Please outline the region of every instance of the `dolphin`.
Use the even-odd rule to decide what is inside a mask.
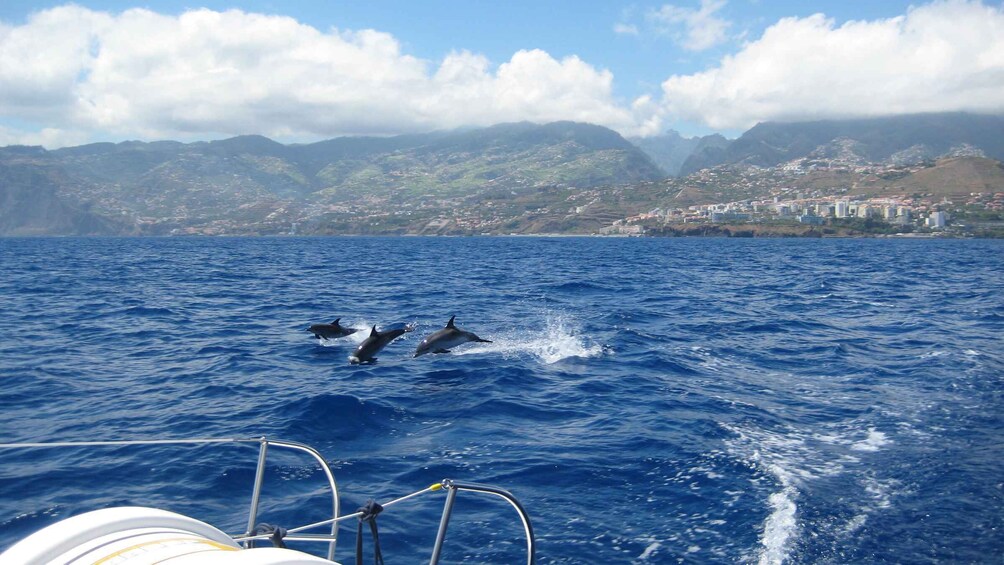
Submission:
[[[431,334],[422,340],[415,351],[414,358],[427,353],[448,353],[450,348],[458,346],[465,343],[471,342],[492,343],[490,340],[483,339],[471,332],[464,331],[455,327],[454,322],[456,316],[452,316],[444,328],[437,331]]]
[[[387,330],[383,332],[379,332],[374,324],[371,330],[370,334],[356,349],[353,354],[349,357],[349,361],[354,364],[370,362],[375,360],[374,356],[392,341],[405,333],[414,330],[413,326],[407,325]]]
[[[330,324],[313,324],[306,330],[310,332],[318,339],[335,339],[347,336],[360,331],[359,329],[342,327],[339,323],[340,318],[335,320]]]

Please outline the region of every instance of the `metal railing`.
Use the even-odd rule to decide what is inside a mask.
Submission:
[[[344,521],[361,517],[362,512],[339,516],[339,498],[336,482],[330,467],[318,451],[308,445],[291,441],[262,438],[216,438],[59,442],[31,443],[0,443],[0,449],[117,446],[217,444],[259,444],[259,451],[246,531],[243,535],[231,535],[233,539],[247,548],[255,541],[271,539],[272,534],[253,535],[256,524],[269,446],[289,449],[309,454],[318,463],[328,482],[332,495],[332,518],[298,527],[287,529],[286,534],[282,539],[289,541],[322,542],[328,544],[327,559],[333,561],[338,537],[338,524]],[[384,509],[426,493],[446,490],[447,496],[429,565],[438,565],[457,493],[463,491],[487,494],[503,498],[516,510],[522,523],[527,543],[527,565],[535,565],[535,540],[529,516],[517,499],[509,492],[493,486],[465,483],[445,479],[421,490],[381,504]],[[310,534],[305,531],[330,525],[330,534]]]

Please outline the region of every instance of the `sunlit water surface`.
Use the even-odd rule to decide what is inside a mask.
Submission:
[[[0,239],[0,442],[28,441],[261,436],[301,441],[320,449],[337,473],[344,511],[407,494],[446,477],[506,487],[528,507],[539,541],[539,563],[714,562],[729,563],[998,562],[1004,551],[1004,241],[633,239],[557,238],[292,238],[288,239]],[[255,448],[133,448],[3,451],[0,467],[0,549],[48,523],[95,508],[128,504],[150,505],[186,513],[233,532],[243,531],[256,457]],[[518,563],[524,546],[520,526],[503,501],[460,495],[444,552],[444,562]],[[304,458],[275,452],[267,472],[261,521],[291,527],[324,518],[322,471]],[[432,493],[380,515],[381,547],[390,563],[427,562],[444,497]],[[351,365],[347,359],[364,334],[320,344],[305,327],[337,318],[355,328],[411,322],[418,328],[389,345],[371,365]],[[455,315],[457,325],[494,342],[462,345],[449,354],[411,357],[419,341]],[[343,529],[338,558],[351,563],[355,523]]]

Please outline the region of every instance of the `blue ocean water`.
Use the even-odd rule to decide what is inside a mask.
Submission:
[[[445,478],[493,484],[510,489],[529,510],[539,540],[539,563],[850,563],[1001,562],[1004,538],[1004,242],[971,240],[821,240],[478,238],[28,239],[0,239],[0,442],[112,439],[266,436],[305,442],[319,449],[334,467],[347,513],[372,498],[385,502]],[[243,531],[256,456],[255,448],[157,446],[3,452],[0,458],[0,549],[45,525],[95,508],[125,504],[151,505],[189,514],[234,532]],[[504,502],[460,495],[448,534],[444,563],[519,563],[523,553],[522,529]],[[323,518],[326,506],[321,471],[304,458],[276,453],[268,470],[260,520],[291,527]],[[432,493],[388,510],[379,517],[382,549],[389,563],[427,562],[444,498]],[[362,335],[320,344],[305,328],[337,318],[354,328],[412,322],[418,328],[388,346],[373,365],[350,365],[347,358]],[[459,326],[494,342],[465,345],[448,354],[411,358],[420,338],[442,327],[452,314]],[[350,563],[354,523],[344,528],[338,559]]]

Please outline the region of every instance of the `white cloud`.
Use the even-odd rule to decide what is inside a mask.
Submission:
[[[693,51],[702,51],[723,43],[727,40],[727,31],[731,23],[715,15],[726,4],[725,0],[701,0],[700,8],[696,9],[682,7],[670,4],[663,5],[660,9],[650,11],[645,17],[661,33],[675,37],[683,48]],[[682,25],[683,33],[678,32]]]
[[[615,33],[623,35],[632,35],[636,36],[640,35],[640,31],[636,25],[632,24],[620,23],[614,24],[613,30]]]
[[[648,104],[641,111],[617,103],[612,93],[612,74],[572,56],[559,60],[540,50],[519,51],[495,69],[484,56],[467,52],[450,53],[438,65],[404,53],[395,37],[375,30],[319,30],[286,17],[232,11],[192,10],[175,17],[137,8],[113,15],[70,5],[36,13],[23,26],[0,26],[0,116],[50,129],[50,134],[24,132],[22,139],[58,141],[54,132],[95,132],[95,137],[186,138],[258,132],[282,139],[312,139],[350,134],[388,134],[519,120],[548,121],[564,119],[593,122],[632,134],[650,130],[653,116],[635,116],[637,111],[655,112]],[[13,131],[8,127],[3,137],[10,140]]]
[[[80,145],[89,142],[89,136],[86,132],[61,130],[56,128],[45,128],[36,132],[26,132],[0,126],[0,147],[11,145],[27,145],[34,146],[38,145],[50,148],[55,148]]]
[[[875,21],[851,21],[839,26],[820,13],[806,18],[783,18],[735,54],[723,58],[716,68],[690,75],[674,75],[663,83],[663,106],[673,117],[703,123],[715,129],[745,129],[760,121],[856,117],[940,111],[1004,112],[1004,8],[957,0],[938,2],[910,9],[905,16]]]

